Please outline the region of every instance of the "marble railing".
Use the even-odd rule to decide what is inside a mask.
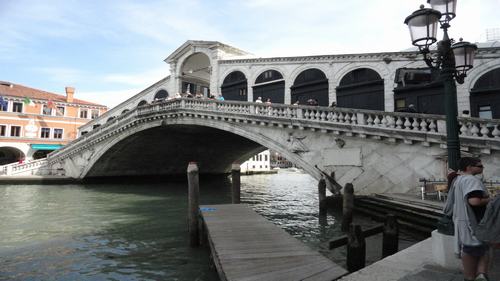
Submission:
[[[274,104],[228,101],[220,101],[200,99],[179,98],[141,106],[134,109],[102,125],[83,136],[73,141],[60,150],[51,153],[49,157],[53,157],[76,145],[85,143],[102,133],[111,132],[117,129],[123,130],[123,126],[135,120],[145,117],[158,114],[176,114],[180,112],[203,116],[237,118],[241,120],[251,120],[256,118],[276,122],[290,123],[291,120],[319,126],[332,125],[340,125],[346,128],[364,130],[369,129],[373,132],[377,130],[391,132],[395,131],[422,134],[430,134],[446,136],[446,121],[445,116],[413,113],[389,112],[343,108],[337,108],[313,106]],[[492,120],[476,118],[462,118],[458,118],[461,138],[474,139],[485,139],[500,142],[500,120]]]
[[[6,165],[0,167],[0,172],[4,175],[11,175],[24,174],[28,172],[37,170],[46,165],[47,163],[46,159],[37,159],[39,160],[34,160],[22,163],[14,163]]]

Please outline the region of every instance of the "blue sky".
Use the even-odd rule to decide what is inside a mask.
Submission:
[[[48,91],[63,94],[65,86],[74,86],[76,90],[75,97],[111,106],[116,105],[167,75],[170,67],[162,60],[187,40],[210,40],[223,42],[262,57],[322,54],[334,54],[404,50],[412,46],[404,19],[426,1],[402,0],[248,0],[244,1],[202,0],[163,1],[141,0],[104,0],[100,1],[70,0],[0,0],[0,79]],[[451,22],[450,36],[474,42],[485,40],[485,29],[490,28],[500,28],[500,0],[458,0],[457,18]]]

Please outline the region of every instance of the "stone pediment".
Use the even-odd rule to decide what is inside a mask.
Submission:
[[[186,53],[194,49],[201,48],[208,49],[214,52],[221,53],[223,57],[231,57],[248,56],[252,54],[232,46],[224,44],[220,42],[216,41],[189,40],[188,40],[174,51],[174,52],[167,57],[164,61],[168,63],[174,62],[180,58]]]

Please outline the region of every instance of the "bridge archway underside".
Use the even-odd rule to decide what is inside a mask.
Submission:
[[[250,140],[225,131],[213,128],[194,125],[173,125],[162,125],[140,131],[129,136],[112,146],[95,162],[90,170],[85,174],[85,178],[97,177],[120,176],[126,175],[131,176],[160,175],[185,175],[187,166],[190,161],[198,162],[201,174],[216,174],[229,171],[233,162],[241,161],[241,157],[249,157],[259,150],[265,150],[262,146]]]
[[[224,102],[190,99],[178,99],[137,108],[71,143],[61,150],[50,155],[48,160],[51,170],[64,169],[66,175],[74,178],[147,174],[184,174],[188,161],[199,161],[202,173],[228,173],[232,161],[241,161],[267,147],[278,152],[316,178],[320,178],[321,174],[315,166],[328,173],[335,171],[337,180],[342,184],[353,182],[358,192],[365,193],[381,191],[405,192],[414,189],[420,177],[442,177],[445,172],[446,139],[444,116],[319,107],[276,105],[268,105],[244,102]],[[499,122],[468,118],[461,119],[462,149],[472,154],[480,154],[487,167],[496,167],[500,165],[497,155],[500,150]],[[484,171],[493,175],[495,171],[491,168]]]

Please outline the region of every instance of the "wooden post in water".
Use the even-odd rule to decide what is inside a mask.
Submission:
[[[187,169],[188,183],[188,222],[189,242],[191,247],[195,247],[199,246],[199,231],[198,227],[199,213],[199,172],[198,167],[196,162],[190,162]]]
[[[354,272],[361,269],[365,267],[366,257],[366,249],[365,238],[362,231],[361,226],[357,225],[351,225],[348,235],[347,254],[347,270],[350,272]]]
[[[318,186],[319,206],[319,215],[320,219],[326,217],[327,213],[326,194],[326,182],[324,178],[322,177],[318,182]]]
[[[352,222],[354,205],[354,189],[352,183],[347,183],[344,188],[343,199],[343,213],[341,227],[341,231],[345,232],[349,231],[349,227]]]
[[[241,165],[237,163],[233,163],[232,166],[231,174],[232,178],[232,203],[234,204],[238,204],[240,203],[241,185],[240,174],[241,176],[240,170],[241,172],[240,166]]]
[[[382,254],[382,258],[392,255],[398,252],[399,234],[399,229],[397,220],[396,216],[392,214],[388,214],[384,226],[383,237]]]

